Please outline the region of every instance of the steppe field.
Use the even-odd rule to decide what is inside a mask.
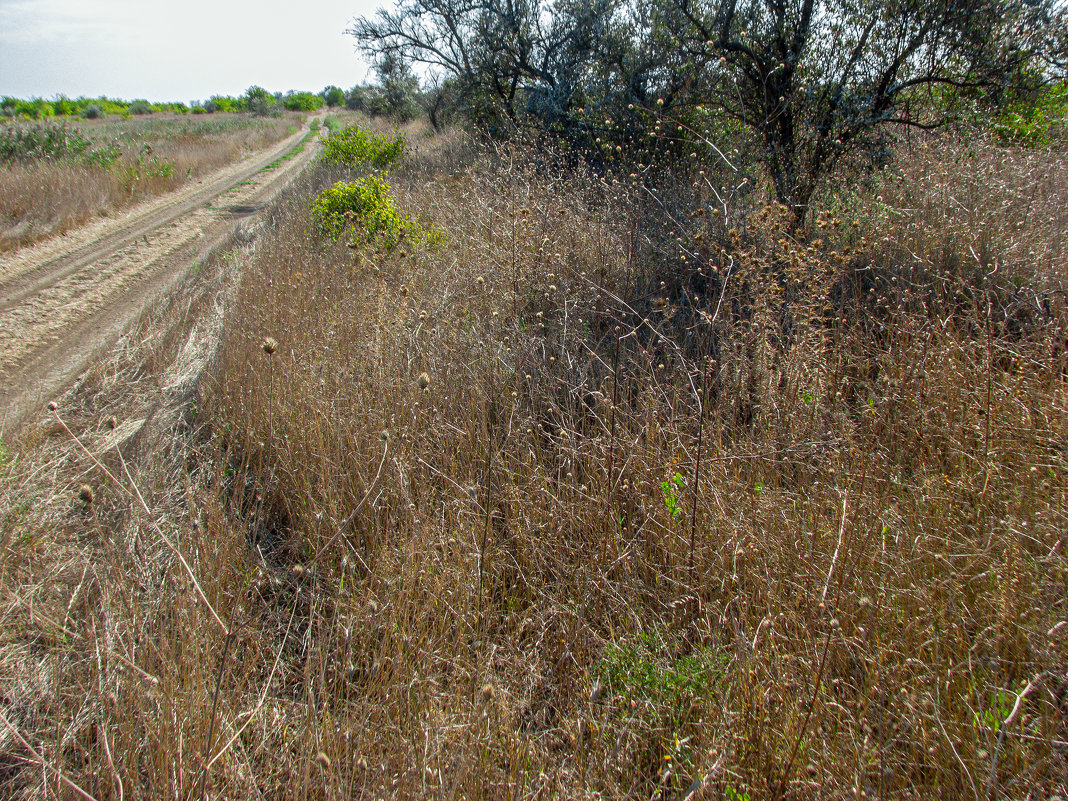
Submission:
[[[800,225],[746,151],[662,165],[589,161],[537,134],[490,140],[467,127],[335,113],[263,119],[243,116],[78,124],[64,134],[119,153],[108,165],[20,157],[0,164],[2,362],[0,481],[0,797],[16,799],[1006,799],[1064,799],[1068,784],[1068,171],[1062,139],[1025,144],[973,129],[915,133],[898,141],[889,167],[833,175]]]

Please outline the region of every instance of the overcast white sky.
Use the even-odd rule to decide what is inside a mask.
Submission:
[[[343,33],[354,17],[370,15],[379,7],[393,5],[391,0],[181,0],[0,0],[0,95],[49,98],[58,94],[172,101],[204,100],[213,94],[239,95],[255,83],[272,91],[305,90],[316,92],[331,84],[347,88],[374,78],[364,60],[355,53],[353,39]]]

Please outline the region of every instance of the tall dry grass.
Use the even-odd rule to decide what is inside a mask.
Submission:
[[[134,370],[95,373],[58,414],[127,487],[142,487],[151,515],[106,480],[57,423],[31,435],[53,444],[48,460],[8,463],[6,493],[40,506],[5,518],[2,572],[6,626],[3,714],[42,758],[2,731],[5,789],[14,797],[73,796],[54,769],[95,797],[747,798],[1051,798],[1066,786],[1066,391],[1062,165],[991,147],[946,168],[953,147],[911,153],[903,171],[945,186],[972,216],[916,193],[916,178],[887,185],[817,217],[807,239],[775,208],[723,223],[693,186],[658,186],[658,201],[634,184],[545,168],[549,156],[520,148],[480,154],[459,142],[417,141],[409,168],[391,176],[400,207],[445,232],[445,244],[378,253],[325,244],[309,235],[308,192],[339,177],[320,170],[276,208],[260,244],[231,258],[240,269],[218,358],[195,399],[156,439],[107,447],[120,384],[147,381],[195,338],[131,336]],[[654,227],[653,209],[671,209],[673,221]],[[58,481],[69,501],[46,504]],[[92,503],[77,498],[80,483],[92,485]]]
[[[41,160],[0,165],[0,251],[16,248],[52,235],[63,233],[97,216],[114,213],[149,198],[164,194],[281,140],[295,131],[300,123],[300,116],[291,114],[281,118],[249,118],[244,115],[222,115],[208,122],[180,116],[149,120],[107,120],[81,123],[78,130],[93,141],[114,146],[120,155],[106,166],[64,161]]]

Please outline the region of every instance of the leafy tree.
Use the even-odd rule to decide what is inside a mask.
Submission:
[[[381,96],[382,105],[375,113],[403,122],[413,119],[418,115],[419,109],[415,99],[419,91],[418,81],[407,62],[396,53],[385,53],[376,64],[375,68],[382,91]]]
[[[307,92],[290,92],[283,100],[283,104],[287,110],[310,112],[322,107],[324,100],[320,96]]]
[[[887,134],[897,127],[935,128],[959,116],[962,103],[981,90],[1000,90],[1036,79],[1031,69],[1047,47],[1046,30],[1064,22],[1051,0],[966,0],[801,0],[792,4],[775,0],[674,0],[649,5],[651,24],[669,30],[688,71],[704,71],[698,97],[757,133],[777,197],[801,222],[820,181],[842,157],[859,152],[875,162],[887,157]],[[985,96],[996,101],[996,91]]]
[[[278,103],[274,95],[273,95],[265,89],[256,85],[252,85],[247,91],[244,97],[244,103],[245,109],[258,116],[265,116],[276,114],[278,109]]]
[[[250,100],[262,100],[266,101],[274,99],[274,96],[267,90],[257,85],[252,85],[246,92],[245,96]]]
[[[213,95],[205,104],[205,109],[210,113],[218,112],[229,113],[237,110],[237,101],[232,97],[220,95]]]
[[[670,119],[692,132],[692,112],[707,107],[755,134],[778,200],[791,209],[800,224],[821,181],[843,158],[860,157],[877,163],[886,158],[893,130],[905,127],[933,128],[958,118],[980,101],[1000,105],[1011,90],[1035,85],[1065,73],[1065,10],[1057,0],[513,0],[401,0],[395,9],[357,20],[349,32],[364,51],[376,57],[394,56],[450,76],[476,121],[493,126],[526,118],[572,138],[590,137],[589,121],[578,109],[595,109],[611,122],[613,136],[633,140],[652,117]]]
[[[361,111],[370,114],[374,113],[373,109],[378,108],[382,104],[381,97],[381,90],[377,87],[357,85],[350,90],[346,97],[346,108],[353,111]]]
[[[338,87],[332,85],[325,88],[319,95],[329,107],[336,107],[344,105],[346,101],[346,95],[344,91]]]
[[[430,121],[435,131],[441,131],[446,119],[457,106],[458,93],[455,79],[445,79],[439,75],[431,75],[428,79],[426,85],[420,93],[417,100],[420,106]]]
[[[360,18],[349,31],[363,50],[379,59],[394,58],[405,64],[418,63],[452,76],[459,96],[477,120],[493,127],[520,119],[529,100],[537,107],[534,112],[548,119],[566,117],[572,108],[570,101],[585,69],[592,63],[597,32],[611,17],[614,0],[595,0],[589,4],[574,0],[552,3],[541,0],[401,0],[395,11],[381,10],[375,18]]]
[[[76,113],[76,106],[66,97],[62,95],[59,95],[53,105],[56,116],[68,116]]]

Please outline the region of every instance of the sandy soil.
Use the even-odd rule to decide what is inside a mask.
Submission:
[[[310,141],[300,153],[271,170],[263,169],[291,151],[307,133],[307,127],[284,142],[224,168],[193,185],[145,203],[116,218],[100,220],[56,238],[0,256],[0,433],[13,429],[29,414],[71,383],[99,350],[110,345],[146,304],[175,285],[206,254],[240,227],[248,229],[264,206],[313,156],[317,145]]]

